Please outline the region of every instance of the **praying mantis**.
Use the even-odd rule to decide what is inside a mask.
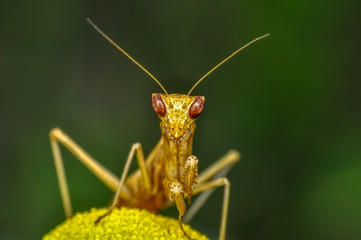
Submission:
[[[87,19],[91,26],[108,41],[145,72],[160,86],[164,94],[156,93],[152,94],[152,105],[160,120],[161,138],[154,148],[146,158],[140,143],[134,143],[131,147],[123,170],[120,179],[91,156],[64,132],[59,128],[52,129],[49,134],[52,152],[55,164],[62,199],[66,216],[71,217],[73,213],[60,147],[61,144],[72,153],[96,176],[108,187],[116,193],[107,213],[97,219],[95,225],[111,213],[114,208],[123,206],[140,208],[155,212],[175,204],[179,213],[178,219],[182,232],[189,238],[182,226],[183,221],[189,222],[194,215],[211,194],[212,189],[219,187],[224,187],[221,219],[219,234],[219,240],[224,240],[226,236],[226,227],[230,194],[230,183],[226,176],[231,167],[240,160],[240,154],[235,150],[231,150],[205,170],[198,175],[198,158],[192,154],[192,146],[196,119],[202,113],[206,99],[202,96],[190,96],[191,92],[200,82],[221,65],[243,49],[255,42],[268,36],[268,34],[258,37],[237,50],[218,64],[202,77],[190,90],[187,95],[181,94],[169,94],[162,85],[154,76],[114,42],[89,19]],[[191,197],[202,193],[187,212],[184,198],[188,199],[188,204],[191,205]],[[128,176],[130,166],[135,156],[139,168]]]

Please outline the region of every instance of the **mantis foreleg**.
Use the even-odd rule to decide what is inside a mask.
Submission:
[[[240,160],[240,155],[236,150],[231,150],[226,154],[219,160],[213,164],[201,173],[198,178],[198,183],[192,193],[194,195],[202,193],[192,205],[184,217],[184,221],[187,222],[191,220],[191,219],[201,207],[211,194],[216,187],[224,186],[225,188],[223,197],[222,210],[221,223],[220,227],[219,240],[224,240],[226,233],[226,227],[228,212],[229,205],[230,185],[228,179],[224,177],[228,172],[233,165]],[[212,178],[209,182],[208,180]]]
[[[240,154],[234,150],[229,150],[223,157],[213,164],[206,169],[202,171],[198,178],[198,186],[207,180],[212,179],[217,179],[226,176],[229,171],[233,166],[236,163],[240,160]],[[192,204],[182,220],[186,223],[190,222],[191,220],[207,200],[210,196],[213,193],[214,189],[210,189],[201,193],[197,198]]]

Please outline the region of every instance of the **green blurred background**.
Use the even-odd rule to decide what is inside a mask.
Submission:
[[[333,1],[187,1],[1,1],[0,6],[0,103],[1,107],[0,182],[0,239],[37,239],[65,219],[48,138],[48,131],[58,125],[104,165],[119,176],[132,143],[140,141],[148,154],[160,137],[158,119],[151,107],[151,93],[162,91],[149,77],[101,37],[85,20],[88,16],[162,82],[170,93],[186,93],[199,78],[229,54],[247,42],[265,33],[271,33],[270,37],[252,45],[221,67],[196,88],[193,94],[206,96],[206,109],[198,121],[194,144],[194,153],[200,160],[200,169],[204,169],[231,148],[239,150],[243,157],[241,162],[233,168],[229,175],[232,186],[227,239],[361,239],[361,113],[360,109],[361,71],[361,0]],[[75,211],[84,211],[94,207],[107,206],[113,194],[70,154],[63,150],[72,199]],[[218,189],[192,222],[192,226],[216,240],[220,220],[222,189]],[[161,213],[177,217],[177,212],[174,208]]]

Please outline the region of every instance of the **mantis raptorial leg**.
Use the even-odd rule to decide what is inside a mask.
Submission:
[[[68,187],[61,154],[59,144],[63,145],[71,152],[103,182],[107,186],[116,193],[116,198],[120,196],[124,199],[130,199],[130,194],[125,187],[123,187],[124,180],[127,174],[132,159],[135,151],[139,167],[142,173],[144,183],[149,192],[150,190],[150,180],[145,167],[144,158],[144,154],[140,144],[134,144],[129,154],[120,182],[118,178],[110,171],[93,158],[59,128],[54,128],[49,132],[51,145],[57,173],[63,203],[66,217],[71,217],[73,213]]]
[[[202,171],[198,178],[198,185],[199,185],[210,179],[217,179],[226,176],[235,163],[239,161],[241,157],[238,151],[230,150],[220,159],[206,169]],[[187,223],[191,221],[194,216],[199,210],[207,200],[213,192],[215,190],[213,189],[203,191],[192,204],[183,218],[183,221]]]
[[[210,166],[199,175],[198,180],[198,184],[196,185],[192,195],[202,193],[192,205],[184,217],[184,222],[189,222],[192,218],[198,211],[211,194],[215,188],[223,186],[225,187],[224,192],[222,206],[221,224],[220,225],[219,239],[225,239],[227,218],[228,214],[230,191],[230,182],[225,176],[232,166],[240,160],[240,155],[236,150],[231,150],[226,154],[219,160]],[[207,181],[213,177],[216,178],[209,181]]]
[[[201,194],[191,206],[185,215],[183,221],[188,223],[191,219],[197,212],[208,198],[215,188],[223,186],[225,187],[222,204],[221,222],[220,227],[219,240],[225,240],[227,218],[229,205],[230,188],[230,184],[228,180],[225,176],[233,165],[239,161],[241,156],[238,151],[230,150],[223,157],[203,171],[198,177],[198,182],[193,191],[192,190],[192,195]],[[185,195],[184,198],[188,198],[188,195]]]

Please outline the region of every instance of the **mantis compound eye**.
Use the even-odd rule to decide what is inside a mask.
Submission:
[[[165,116],[167,111],[166,106],[162,98],[161,94],[157,93],[158,94],[152,94],[152,105],[154,110],[159,116],[163,117]]]
[[[196,96],[195,99],[191,105],[189,109],[189,116],[191,119],[195,119],[202,113],[204,108],[205,98],[202,96]]]

